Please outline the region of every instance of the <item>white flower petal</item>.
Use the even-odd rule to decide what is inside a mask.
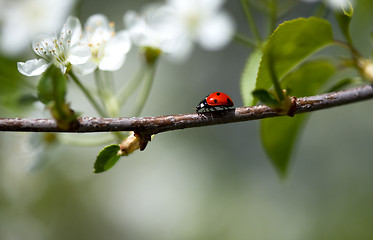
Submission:
[[[109,55],[102,58],[98,66],[99,69],[102,70],[111,71],[115,71],[117,70],[123,65],[126,55],[120,54],[121,55],[115,54],[117,55]]]
[[[193,49],[193,44],[189,39],[185,38],[186,39],[181,39],[179,40],[177,45],[173,45],[175,46],[171,49],[166,49],[166,52],[171,60],[178,62],[181,62],[188,58],[191,53]]]
[[[99,27],[107,29],[110,29],[109,22],[106,16],[102,14],[95,14],[91,16],[87,19],[87,20],[84,27],[86,32],[88,31],[89,32]]]
[[[43,59],[34,59],[24,62],[18,62],[17,65],[18,71],[22,74],[26,76],[36,76],[41,74],[47,69],[49,65],[47,61]]]
[[[198,0],[196,1],[200,1],[203,8],[208,9],[209,9],[214,12],[218,11],[221,8],[225,1],[223,0]]]
[[[134,44],[140,47],[148,47],[157,48],[166,53],[172,53],[174,50],[190,48],[178,46],[185,41],[180,41],[184,36],[184,31],[180,31],[180,26],[175,21],[175,14],[171,8],[162,6],[152,5],[146,9],[147,11],[141,16],[132,11],[127,12],[124,17],[125,23],[129,30],[130,36]]]
[[[129,35],[130,34],[126,31],[120,31],[113,37],[108,41],[105,47],[105,53],[111,54],[111,52],[121,54],[127,54],[131,47],[131,43]]]
[[[52,63],[56,61],[56,54],[57,52],[53,40],[56,39],[54,36],[48,35],[41,35],[40,37],[39,35],[39,40],[33,41],[32,45],[32,49],[35,53],[36,54],[49,63]]]
[[[71,34],[70,43],[70,45],[74,45],[80,41],[82,34],[82,29],[81,24],[78,18],[77,17],[69,16],[61,31],[61,34],[67,35],[69,33]]]
[[[57,37],[53,34],[40,34],[42,35],[38,35],[37,38],[35,38],[32,42],[32,48],[34,49],[38,47],[40,47],[38,46],[44,42],[47,42],[49,44],[53,44],[53,40],[52,39]]]
[[[179,12],[184,13],[193,12],[198,10],[207,11],[213,12],[218,10],[222,5],[224,2],[224,0],[168,0],[167,3],[174,8]]]
[[[203,22],[200,27],[197,38],[198,42],[200,43],[202,47],[208,50],[218,50],[225,46],[231,39],[234,31],[234,25],[232,20],[228,14],[221,12]]]
[[[88,46],[87,46],[78,45],[71,48],[70,53],[68,60],[72,65],[81,64],[86,63],[90,58],[92,53],[91,52]]]
[[[99,45],[111,38],[114,32],[113,26],[109,23],[108,19],[104,15],[100,14],[96,14],[89,17],[85,25],[85,32],[86,38],[89,43],[93,45]]]
[[[123,18],[124,23],[127,28],[131,28],[136,25],[138,24],[138,22],[142,20],[138,14],[134,11],[131,10],[126,12]]]
[[[128,11],[124,16],[124,22],[126,26],[129,30],[129,33],[133,43],[138,46],[143,46],[144,41],[145,42],[149,35],[149,29],[144,19],[139,16],[136,12],[132,11]]]
[[[83,64],[73,65],[72,68],[75,73],[82,75],[86,75],[91,73],[95,70],[97,69],[97,64],[91,61],[89,61]]]

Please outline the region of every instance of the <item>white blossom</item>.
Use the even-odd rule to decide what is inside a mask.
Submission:
[[[0,51],[5,54],[10,56],[14,56],[21,53],[23,51],[28,48],[33,39],[42,33],[54,31],[61,26],[69,14],[76,0],[65,0],[63,1],[57,0],[2,0],[0,2]]]
[[[91,55],[89,47],[78,44],[82,34],[82,30],[80,22],[76,17],[69,17],[63,27],[59,36],[53,35],[48,35],[40,37],[39,40],[33,42],[32,47],[34,52],[41,58],[29,60],[25,62],[18,62],[17,65],[19,72],[27,76],[34,76],[39,75],[45,71],[51,64],[54,64],[61,69],[62,73],[65,73],[67,68],[71,65],[83,64],[83,63],[87,62]]]
[[[90,60],[84,64],[80,65],[75,65],[74,68],[78,73],[85,74],[91,73],[93,71],[97,68],[101,70],[112,71],[118,70],[123,64],[128,53],[131,47],[131,43],[129,35],[127,31],[123,30],[115,34],[114,23],[108,21],[108,19],[103,14],[95,14],[88,18],[84,28],[85,30],[82,44],[86,44],[89,47],[92,54]]]
[[[129,29],[133,43],[138,46],[143,47],[149,47],[158,49],[175,59],[182,59],[186,58],[193,48],[193,43],[199,43],[204,49],[211,50],[218,50],[225,46],[231,39],[234,31],[234,24],[232,19],[225,11],[221,10],[223,4],[223,0],[169,0],[163,5],[153,5],[147,8],[139,14],[133,11],[127,12],[124,17],[125,24]]]
[[[178,23],[181,30],[185,32],[190,40],[199,43],[204,49],[211,50],[218,50],[225,46],[231,39],[234,31],[234,22],[227,12],[220,9],[225,1],[221,0],[167,0],[167,6],[173,10],[175,15],[175,19]]]
[[[191,49],[191,45],[186,36],[174,18],[174,12],[169,8],[165,6],[152,5],[146,8],[140,13],[133,11],[128,11],[124,16],[124,22],[129,31],[133,43],[137,46],[143,48],[150,48],[157,49],[175,59],[182,59],[187,56]]]

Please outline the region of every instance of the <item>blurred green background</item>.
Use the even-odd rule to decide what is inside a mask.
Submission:
[[[294,152],[288,179],[280,179],[262,149],[259,134],[259,122],[255,121],[176,131],[158,134],[143,152],[138,152],[120,160],[114,168],[107,172],[95,175],[91,172],[96,155],[103,146],[87,147],[60,145],[42,150],[30,142],[30,138],[35,140],[40,134],[1,132],[0,137],[0,240],[17,239],[171,239],[228,239],[232,240],[255,239],[260,240],[373,239],[373,153],[372,102],[369,101],[312,113]],[[234,41],[222,51],[209,53],[197,47],[190,58],[184,63],[173,63],[162,58],[148,102],[142,116],[152,116],[193,112],[196,104],[208,93],[219,90],[229,94],[237,106],[241,106],[239,79],[250,50]],[[354,44],[368,58],[371,51],[370,34],[373,29],[373,0],[358,0],[351,28]],[[116,23],[117,30],[123,28],[122,15],[129,9],[138,10],[149,1],[107,1],[84,1],[81,6],[81,19],[83,23],[93,13],[103,13]],[[139,61],[136,51],[132,50],[123,68],[114,74],[118,85],[124,84],[136,70]],[[234,18],[238,31],[250,34],[238,0],[225,3],[225,8]],[[72,109],[83,110],[85,116],[95,116],[94,111],[89,109],[84,97],[71,84],[68,98],[72,103]],[[315,10],[313,5],[300,3],[280,21],[301,16],[307,17]],[[3,106],[0,110],[1,117],[31,116],[42,117],[40,109],[25,113],[21,108],[16,112],[10,112]],[[123,117],[130,115],[131,106],[125,106]],[[95,134],[80,134],[76,137],[96,138]],[[35,159],[43,155],[40,167],[35,167]],[[264,18],[256,13],[257,20],[265,26]],[[87,83],[94,80],[89,76],[84,78]],[[38,79],[26,79],[34,84]],[[17,60],[24,60],[25,56],[19,56]],[[337,29],[334,35],[341,36]],[[330,19],[335,26],[335,19]],[[15,64],[10,71],[15,71]]]

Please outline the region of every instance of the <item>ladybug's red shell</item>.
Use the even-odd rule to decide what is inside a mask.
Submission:
[[[220,92],[215,92],[213,93],[212,93],[206,97],[206,103],[210,106],[220,106],[231,107],[234,105],[232,100],[227,94]]]
[[[205,110],[209,110],[211,109],[218,110],[214,107],[219,107],[224,109],[227,108],[231,107],[234,105],[232,100],[227,94],[220,92],[214,92],[209,95],[204,99],[196,106],[196,110],[197,112],[202,109]]]

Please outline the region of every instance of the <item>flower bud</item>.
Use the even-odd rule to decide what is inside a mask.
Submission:
[[[146,147],[148,142],[151,141],[151,136],[147,134],[139,132],[130,132],[130,134],[120,145],[120,150],[118,151],[118,155],[125,156],[126,156],[131,153],[138,149],[140,149],[140,151],[143,151]]]
[[[363,59],[365,60],[361,60],[359,64],[359,67],[363,76],[363,77],[372,82],[373,82],[373,62],[371,60]]]
[[[125,156],[133,152],[138,149],[140,149],[140,143],[139,139],[134,132],[130,132],[130,134],[120,145],[120,150],[118,151],[118,155]]]
[[[143,49],[146,62],[150,65],[154,64],[162,53],[162,50],[158,48],[150,47],[144,47]]]

